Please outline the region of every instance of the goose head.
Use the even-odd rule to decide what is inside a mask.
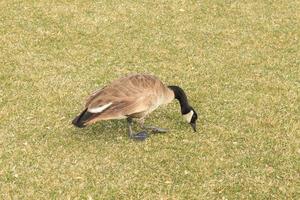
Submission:
[[[197,112],[191,107],[190,107],[188,112],[186,113],[182,113],[182,115],[191,126],[196,133],[196,122],[198,118]]]
[[[198,118],[197,112],[194,109],[194,108],[189,105],[187,97],[183,89],[177,86],[168,86],[168,88],[172,90],[174,94],[174,98],[178,100],[180,105],[182,115],[186,120],[192,127],[195,132],[196,132],[196,122]]]

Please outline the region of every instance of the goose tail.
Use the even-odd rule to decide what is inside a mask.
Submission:
[[[80,128],[82,128],[86,126],[85,123],[89,121],[89,120],[93,118],[94,114],[94,113],[89,112],[87,108],[84,110],[77,116],[72,120],[72,124],[77,127]]]

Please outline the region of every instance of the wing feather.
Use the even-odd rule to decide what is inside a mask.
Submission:
[[[149,75],[133,75],[123,78],[119,79],[113,82],[109,85],[101,89],[96,91],[88,98],[86,102],[86,106],[89,110],[91,109],[100,108],[106,105],[111,105],[104,109],[97,117],[98,120],[103,119],[112,119],[123,118],[131,115],[137,113],[144,113],[146,114],[154,109],[151,109],[157,105],[154,105],[158,102],[158,98],[160,98],[159,91],[163,85],[156,77]]]

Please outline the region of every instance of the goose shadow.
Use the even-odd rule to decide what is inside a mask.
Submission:
[[[81,128],[76,127],[72,124],[72,120],[71,119],[69,123],[70,123],[72,127],[71,134],[73,136],[84,136],[89,138],[98,139],[108,139],[110,140],[128,136],[128,133],[126,120],[121,120],[101,121],[91,125]]]
[[[75,127],[72,123],[71,126],[71,135],[77,138],[78,137],[86,137],[90,139],[109,140],[115,140],[124,139],[128,139],[132,140],[129,137],[127,120],[126,119],[122,119],[120,120],[114,120],[100,121],[94,124],[81,128]],[[137,132],[143,130],[136,121],[134,124],[133,122],[133,130]],[[164,133],[154,133],[150,131],[147,131],[150,137],[157,135],[166,134]],[[150,125],[152,120],[150,120],[149,119]],[[169,130],[169,128],[167,132],[171,131]]]

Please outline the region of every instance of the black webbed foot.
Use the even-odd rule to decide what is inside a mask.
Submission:
[[[145,131],[142,131],[135,134],[132,134],[130,137],[131,139],[139,141],[144,141],[147,137],[148,139],[149,134]]]

